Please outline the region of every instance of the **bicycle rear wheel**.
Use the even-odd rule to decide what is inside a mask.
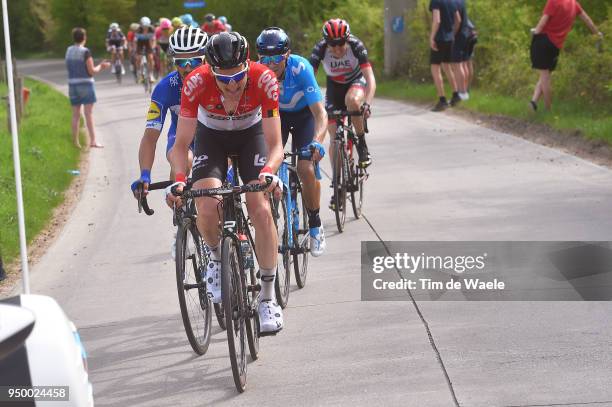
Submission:
[[[183,323],[188,340],[193,350],[199,355],[203,355],[207,350],[211,339],[212,307],[206,293],[206,287],[200,272],[205,269],[206,261],[200,236],[195,225],[190,218],[184,218],[177,231],[176,254],[176,276],[178,296]]]
[[[278,201],[272,197],[271,203],[273,218],[277,229],[279,249],[277,264],[277,269],[275,283],[275,291],[278,304],[284,309],[288,302],[290,287],[290,262],[291,260],[289,242],[288,241],[289,234],[285,195]]]
[[[122,65],[119,59],[117,59],[115,63],[115,73],[117,81],[120,85],[122,82]]]
[[[246,324],[247,312],[243,308],[244,303],[241,273],[242,266],[241,261],[241,257],[238,253],[239,249],[232,237],[228,236],[223,238],[222,251],[222,272],[221,277],[223,306],[225,314],[229,354],[234,382],[237,389],[241,393],[245,390],[247,373],[246,352]]]
[[[302,193],[302,187],[300,183],[296,181],[295,185],[297,185],[294,201],[294,207],[292,211],[293,229],[293,236],[294,248],[297,249],[293,255],[293,263],[296,282],[299,288],[305,287],[308,268],[308,253],[310,245],[308,221],[308,217]]]
[[[356,152],[356,148],[354,143],[352,143],[351,156],[350,154],[349,163],[350,175],[348,184],[350,191],[350,198],[352,205],[353,213],[356,219],[360,218],[362,213],[363,197],[363,182],[365,174],[363,169],[357,167],[355,162]]]
[[[345,169],[346,167],[345,162],[344,144],[336,143],[337,146],[333,162],[333,174],[332,181],[334,197],[334,209],[337,227],[339,232],[343,232],[346,216],[346,176]]]

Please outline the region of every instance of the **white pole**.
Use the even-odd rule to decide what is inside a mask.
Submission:
[[[13,154],[17,201],[18,222],[19,230],[20,248],[22,268],[22,273],[23,293],[28,295],[30,291],[29,282],[29,275],[24,214],[21,175],[20,160],[18,138],[18,130],[16,112],[12,57],[10,38],[8,14],[7,1],[2,0],[3,20],[5,44],[7,73],[10,107],[10,119],[12,138]]]

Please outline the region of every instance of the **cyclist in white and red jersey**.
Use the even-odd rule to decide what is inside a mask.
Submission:
[[[175,143],[170,155],[176,182],[173,186],[180,191],[185,184],[186,163],[189,146],[195,136],[195,148],[192,172],[192,179],[195,189],[220,187],[227,174],[227,156],[237,153],[240,175],[244,183],[265,183],[266,177],[273,180],[268,189],[269,193],[280,185],[280,180],[275,174],[283,159],[283,152],[279,111],[279,85],[273,72],[263,65],[248,60],[248,45],[246,39],[237,32],[222,32],[211,37],[206,47],[206,57],[208,64],[199,67],[185,78],[181,98],[181,106]],[[282,329],[282,312],[275,299],[274,284],[277,265],[278,239],[268,200],[263,193],[247,193],[246,198],[249,215],[256,232],[255,249],[260,266],[261,282],[260,302],[258,307],[261,333],[275,333]],[[211,258],[206,271],[207,290],[214,303],[221,302],[220,275],[220,262],[221,258],[218,199],[204,197],[196,199],[198,228],[210,250]],[[180,199],[167,192],[168,204],[180,204]]]
[[[326,108],[330,110],[346,110],[355,111],[362,110],[366,119],[371,115],[370,106],[374,98],[376,83],[366,48],[361,40],[350,34],[350,28],[347,22],[341,19],[329,19],[322,28],[323,38],[315,46],[309,59],[316,72],[321,63],[327,75]],[[364,168],[371,164],[371,158],[365,141],[363,117],[353,117],[352,121],[359,141],[357,147],[359,158],[359,165]],[[331,136],[330,149],[334,151],[334,136],[336,129],[335,122],[330,122],[328,128]]]

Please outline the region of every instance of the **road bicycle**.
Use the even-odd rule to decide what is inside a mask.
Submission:
[[[231,157],[234,176],[233,184],[226,184],[220,188],[202,189],[188,189],[181,194],[182,198],[189,199],[199,197],[213,197],[219,199],[223,214],[221,248],[221,290],[230,358],[235,386],[240,393],[246,389],[247,369],[247,346],[252,360],[258,359],[259,341],[258,295],[261,289],[258,273],[255,272],[254,241],[249,218],[245,214],[241,195],[247,192],[263,192],[269,186],[265,184],[254,184],[238,185],[239,173],[236,157]]]
[[[277,227],[280,260],[275,281],[275,287],[277,302],[283,308],[287,306],[290,290],[290,277],[292,268],[295,275],[296,282],[299,288],[305,287],[308,268],[309,238],[308,216],[302,193],[303,187],[297,172],[297,163],[299,158],[311,159],[312,151],[308,148],[294,153],[285,152],[284,159],[279,168],[278,174],[285,187],[280,199],[271,199],[271,206],[274,220]],[[321,179],[319,165],[314,162],[316,179]]]
[[[147,55],[142,53],[140,56],[141,60],[140,65],[140,75],[143,80],[143,85],[146,93],[150,94],[152,91],[152,86],[150,68],[148,64]]]
[[[212,304],[207,295],[205,272],[209,259],[209,254],[197,228],[195,203],[193,199],[187,198],[183,206],[175,208],[173,212],[173,223],[177,228],[175,266],[178,298],[183,324],[189,343],[196,354],[202,355],[207,351],[211,336],[211,322],[212,318],[211,305],[215,312],[217,320],[221,328],[225,330],[225,319],[222,304]],[[143,211],[150,216],[154,214],[154,210],[150,209],[145,195],[142,194],[142,184],[137,191],[139,195],[138,204],[139,213]],[[172,184],[171,180],[149,184],[149,191],[163,189]]]
[[[358,141],[351,122],[351,117],[358,116],[363,116],[363,112],[359,111],[333,110],[328,110],[328,117],[336,122],[336,132],[334,138],[336,148],[332,150],[332,175],[333,203],[337,227],[339,232],[343,232],[346,218],[346,201],[349,194],[354,215],[358,220],[361,216],[364,199],[364,184],[369,175],[366,169],[358,166],[356,147]],[[364,131],[368,133],[367,121],[364,117]]]
[[[122,83],[122,79],[123,65],[119,57],[116,57],[114,63],[114,67],[116,79],[119,85]]]

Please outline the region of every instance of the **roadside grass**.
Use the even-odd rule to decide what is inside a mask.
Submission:
[[[598,108],[591,103],[582,104],[574,101],[553,100],[553,112],[545,112],[542,101],[537,113],[532,112],[528,105],[529,99],[520,99],[515,97],[496,94],[478,89],[472,89],[470,93],[470,100],[462,102],[459,108],[463,110],[471,111],[487,115],[502,115],[528,122],[545,124],[557,130],[568,131],[580,131],[584,137],[594,140],[600,140],[612,145],[612,106],[602,106]],[[376,95],[392,99],[409,101],[421,104],[434,104],[437,100],[434,84],[412,82],[406,79],[377,81]],[[326,78],[323,69],[319,69],[317,73],[317,80],[320,86],[325,86]],[[449,99],[453,92],[447,87],[447,96]]]
[[[591,105],[557,99],[553,103],[553,112],[543,112],[543,103],[540,103],[540,108],[537,113],[532,112],[528,105],[528,99],[521,99],[514,97],[495,94],[477,89],[472,89],[470,95],[470,100],[461,103],[460,109],[477,112],[488,115],[502,115],[530,122],[547,124],[554,129],[568,131],[580,131],[586,138],[604,141],[612,145],[612,114],[610,106],[603,106],[599,109]],[[436,101],[436,92],[433,84],[420,84],[405,80],[390,80],[377,83],[377,96],[381,96],[420,103],[429,103],[433,105]],[[453,93],[447,90],[447,97]]]
[[[64,192],[71,182],[73,176],[67,171],[78,168],[80,152],[72,146],[70,125],[71,117],[71,108],[67,97],[43,83],[27,79],[24,85],[31,90],[30,99],[20,126],[19,133],[21,172],[23,187],[27,239],[28,243],[48,224],[54,208],[64,201]],[[3,100],[0,106],[0,252],[7,265],[18,255],[19,247],[15,184],[11,136],[7,124],[7,103]],[[0,84],[0,96],[8,95],[7,84]]]

